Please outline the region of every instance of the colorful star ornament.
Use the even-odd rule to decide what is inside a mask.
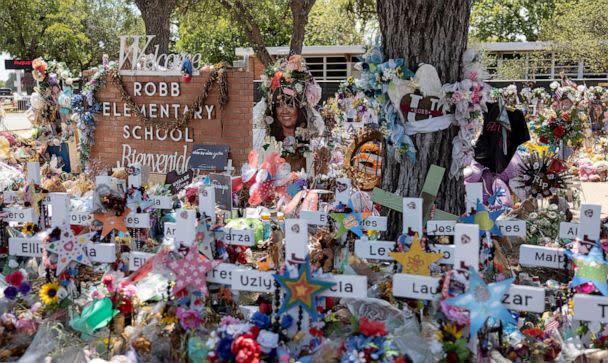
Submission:
[[[427,252],[423,249],[421,241],[416,234],[413,238],[409,251],[405,252],[390,252],[389,255],[401,264],[403,273],[426,276],[430,276],[430,265],[438,261],[443,257],[443,253]]]
[[[88,257],[84,252],[83,247],[83,243],[90,241],[91,234],[86,234],[75,236],[69,227],[62,227],[61,232],[60,239],[56,241],[50,242],[46,245],[46,250],[58,255],[56,276],[59,276],[66,268],[70,262],[74,261],[81,264],[91,266],[91,263]]]
[[[95,213],[95,219],[103,223],[103,228],[101,234],[102,238],[106,236],[110,233],[115,229],[124,233],[128,233],[127,227],[126,227],[124,219],[130,212],[130,208],[125,208],[122,214],[117,216],[113,212],[105,213]]]
[[[471,336],[474,336],[485,323],[489,317],[501,320],[504,323],[509,323],[516,324],[516,320],[512,316],[508,309],[506,309],[502,303],[503,297],[513,282],[514,278],[507,279],[496,283],[487,284],[473,268],[469,267],[469,286],[465,293],[445,300],[445,304],[466,309],[470,312]]]
[[[206,274],[222,262],[218,260],[210,260],[205,257],[200,255],[198,251],[198,247],[197,243],[193,243],[189,248],[185,257],[168,262],[168,266],[176,274],[176,280],[172,291],[177,292],[185,288],[190,287],[201,292],[204,297],[208,295],[206,280]]]
[[[469,224],[478,224],[480,232],[480,238],[487,234],[492,235],[499,236],[503,235],[502,234],[496,222],[497,219],[504,213],[504,209],[488,210],[478,198],[477,203],[476,212],[460,218],[460,221]]]
[[[589,282],[593,284],[598,291],[604,296],[608,296],[608,285],[607,281],[608,277],[608,261],[605,260],[601,248],[596,245],[595,244],[587,255],[576,254],[569,250],[565,251],[566,256],[572,260],[576,266],[575,272],[574,276],[569,285],[569,287],[573,288]]]
[[[368,212],[351,212],[349,213],[330,213],[330,216],[337,222],[339,226],[337,231],[336,238],[340,238],[342,235],[348,231],[355,233],[359,237],[363,236],[363,231],[361,227],[361,223],[371,214]],[[349,206],[351,210],[354,210],[353,206],[352,201],[349,201]]]
[[[298,276],[294,278],[290,277],[287,267],[282,274],[273,274],[274,278],[285,290],[286,294],[282,304],[279,310],[279,314],[283,314],[292,308],[298,306],[308,313],[313,320],[317,320],[317,305],[316,298],[323,292],[331,288],[335,283],[320,280],[312,277],[310,261],[308,256],[304,263],[300,264],[298,271]]]

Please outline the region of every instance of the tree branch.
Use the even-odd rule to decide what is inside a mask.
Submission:
[[[247,7],[239,0],[219,0],[221,5],[228,10],[233,20],[238,24],[242,26],[245,33],[252,45],[253,50],[258,59],[266,66],[272,63],[273,60],[266,48],[265,42],[259,26]]]

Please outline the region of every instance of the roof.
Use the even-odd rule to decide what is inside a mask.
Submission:
[[[491,52],[517,52],[542,50],[550,48],[550,42],[494,42],[471,44],[474,48],[476,46]],[[360,55],[366,52],[366,48],[362,45],[334,45],[330,46],[304,46],[301,53],[306,56],[325,55],[334,55],[338,54],[343,55]],[[284,46],[280,47],[266,47],[270,55],[287,55],[289,52],[289,46]],[[236,55],[242,57],[253,56],[254,52],[252,48],[242,48],[240,47],[235,49]]]
[[[302,54],[307,56],[316,55],[330,55],[341,54],[339,55],[348,54],[359,55],[365,53],[365,47],[362,45],[337,45],[335,46],[303,46]],[[290,49],[287,45],[280,47],[266,47],[270,55],[288,55]],[[236,48],[234,53],[238,56],[251,56],[255,54],[252,48]]]

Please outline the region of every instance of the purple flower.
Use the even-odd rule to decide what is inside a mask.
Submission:
[[[19,291],[22,295],[26,295],[29,291],[30,293],[31,288],[30,284],[29,284],[26,282],[22,282],[19,287]]]
[[[230,361],[234,356],[234,355],[231,350],[231,346],[234,339],[230,337],[226,337],[221,339],[218,345],[217,350],[217,354],[220,359],[224,361]]]
[[[15,299],[18,293],[18,289],[17,288],[13,286],[8,286],[4,291],[4,295],[7,299],[11,300]]]

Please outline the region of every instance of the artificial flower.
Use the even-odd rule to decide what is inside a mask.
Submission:
[[[265,329],[269,327],[271,322],[270,316],[269,316],[259,311],[254,313],[251,317],[251,322],[261,329]]]
[[[23,274],[19,271],[15,271],[5,276],[5,281],[11,285],[15,286],[16,287],[20,286],[24,279],[24,278]]]
[[[14,300],[17,296],[19,291],[18,290],[15,286],[8,286],[4,291],[4,297],[10,300]]]
[[[178,307],[176,310],[176,315],[179,319],[182,327],[187,330],[191,329],[193,330],[197,328],[201,325],[202,321],[201,317],[199,312],[195,310],[188,310]]]
[[[281,83],[281,79],[283,75],[283,72],[281,71],[277,71],[274,75],[271,80],[271,91],[274,92],[280,87]]]
[[[19,286],[18,291],[23,295],[25,295],[30,292],[31,288],[31,286],[30,284],[26,282],[22,282]]]
[[[232,352],[236,355],[235,360],[236,363],[259,363],[260,361],[261,348],[259,343],[249,334],[243,334],[235,339],[232,344],[231,347]]]
[[[39,292],[39,296],[41,300],[45,305],[49,305],[57,303],[59,301],[59,297],[58,292],[61,287],[56,283],[45,283],[41,288]]]
[[[368,319],[364,317],[359,320],[359,329],[361,333],[366,336],[383,336],[387,335],[385,324],[383,322],[377,321],[368,320]]]
[[[267,330],[261,330],[257,337],[257,341],[260,345],[261,349],[264,353],[269,353],[270,351],[278,346],[279,339],[279,335],[275,333],[271,332]]]

